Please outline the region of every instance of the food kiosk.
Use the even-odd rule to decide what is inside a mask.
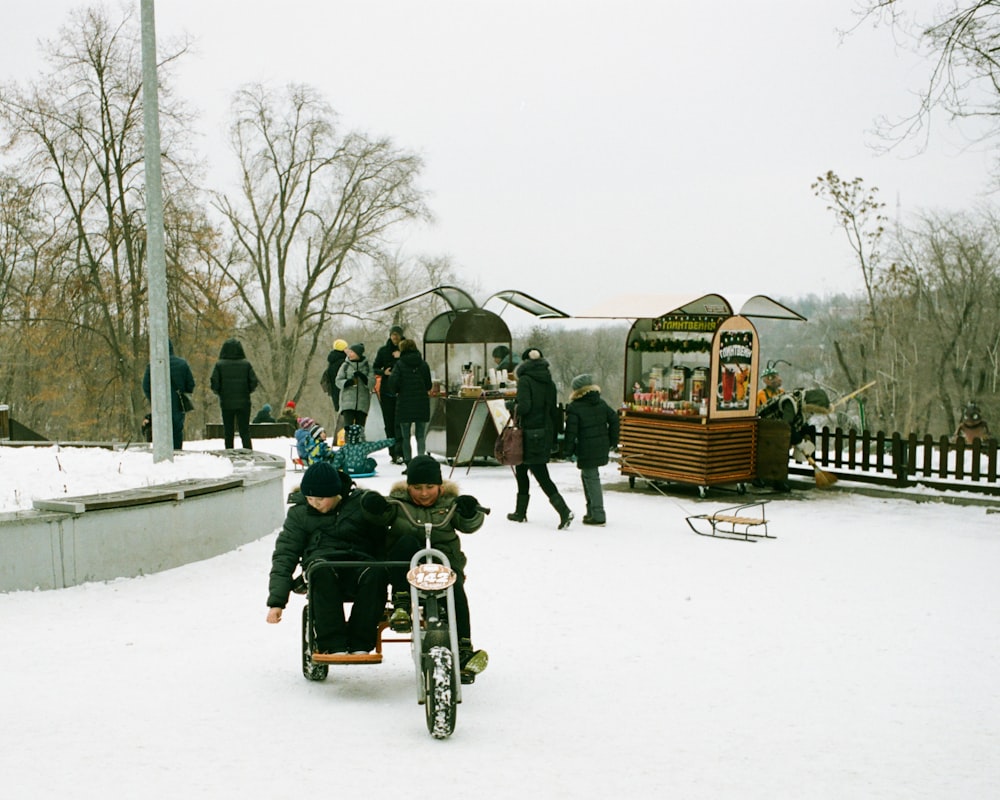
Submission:
[[[433,387],[431,391],[431,415],[426,439],[428,451],[443,456],[454,465],[473,463],[477,459],[492,459],[496,435],[507,419],[502,402],[517,393],[513,373],[497,370],[492,357],[493,350],[502,344],[510,351],[512,344],[510,330],[499,314],[478,305],[468,293],[454,286],[440,286],[392,301],[368,313],[377,313],[432,295],[444,300],[448,309],[432,318],[426,327],[423,338],[423,356],[431,371]],[[483,305],[495,301],[518,308],[539,318],[567,318],[567,314],[543,302],[516,290],[505,290],[489,296]]]
[[[653,481],[670,481],[697,485],[702,496],[708,487],[735,483],[738,491],[745,491],[745,482],[758,476],[760,464],[766,461],[767,478],[787,469],[788,440],[782,428],[766,426],[766,436],[761,437],[761,422],[755,414],[761,350],[753,317],[804,321],[804,317],[769,298],[759,294],[737,304],[716,293],[688,299],[646,297],[611,301],[602,313],[589,312],[581,317],[625,317],[634,319],[626,340],[624,396],[621,408],[620,469],[633,487],[637,477]]]

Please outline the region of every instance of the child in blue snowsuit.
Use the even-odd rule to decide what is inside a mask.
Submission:
[[[393,438],[382,439],[371,442],[364,441],[364,428],[358,424],[350,424],[345,427],[345,442],[332,457],[332,462],[334,466],[350,475],[373,473],[376,469],[376,461],[368,455],[375,451],[392,446],[397,441]]]
[[[299,457],[304,465],[308,466],[319,461],[333,461],[336,452],[326,443],[326,433],[324,428],[316,423],[312,418],[305,417],[300,419],[299,423],[300,427],[295,431],[296,446]]]

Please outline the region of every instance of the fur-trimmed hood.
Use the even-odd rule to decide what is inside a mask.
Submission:
[[[460,493],[458,485],[454,482],[449,480],[443,480],[441,486],[442,486],[441,497],[458,497]],[[398,496],[409,497],[407,489],[407,483],[405,478],[392,485],[388,496]]]
[[[570,398],[571,402],[581,398],[587,394],[592,392],[601,393],[601,387],[596,384],[588,384],[590,385],[585,385],[571,393]]]

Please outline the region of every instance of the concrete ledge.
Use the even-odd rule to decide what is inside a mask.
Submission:
[[[89,582],[150,574],[222,554],[267,535],[281,526],[285,513],[284,460],[260,452],[234,451],[225,453],[234,459],[238,472],[226,479],[194,480],[100,495],[36,501],[36,510],[0,513],[0,591],[64,588]]]

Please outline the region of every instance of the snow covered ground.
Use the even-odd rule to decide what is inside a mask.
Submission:
[[[513,477],[505,468],[456,469],[454,479],[494,511],[481,531],[465,538],[475,644],[490,651],[490,667],[464,694],[454,737],[440,742],[427,735],[407,645],[388,645],[380,666],[331,668],[326,683],[310,683],[301,676],[298,649],[300,596],[293,596],[284,623],[265,625],[266,583],[274,534],[223,556],[155,575],[54,591],[1,593],[0,770],[4,797],[185,798],[332,796],[506,798],[995,798],[1000,780],[1000,517],[982,508],[811,490],[774,497],[768,508],[775,540],[749,544],[696,537],[683,518],[733,503],[732,495],[631,491],[613,467],[606,468],[608,527],[585,528],[578,472],[572,464],[553,464],[552,473],[578,518],[568,531],[556,531],[556,515],[534,487],[527,525],[507,522],[514,495]],[[385,491],[401,474],[382,451],[379,476],[364,484]],[[290,439],[255,441],[257,448],[287,457]],[[0,451],[0,475],[11,480],[9,452]],[[221,442],[194,442],[186,449],[216,449]],[[300,475],[287,472],[289,489]]]

